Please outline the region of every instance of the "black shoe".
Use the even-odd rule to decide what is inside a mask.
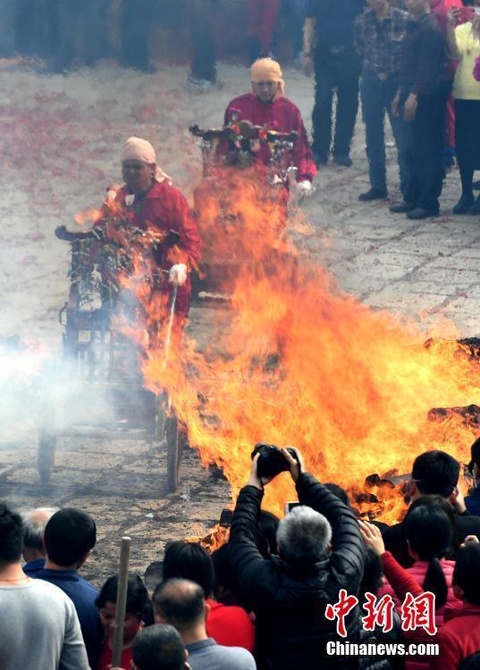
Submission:
[[[329,159],[328,154],[320,153],[314,153],[314,163],[315,161],[317,167],[327,165]]]
[[[474,215],[480,214],[480,194],[476,199],[473,205],[468,211],[469,214]]]
[[[366,192],[359,195],[358,199],[365,202],[368,201],[379,200],[387,198],[388,195],[386,190],[373,187]]]
[[[341,166],[348,167],[352,166],[353,162],[349,155],[347,154],[338,154],[334,155],[334,161],[336,165]]]
[[[474,206],[475,202],[473,195],[462,195],[457,203],[453,208],[452,212],[457,215],[462,214],[468,213],[470,209]]]
[[[407,218],[414,220],[419,220],[438,216],[439,212],[425,209],[421,207],[417,207],[406,214]]]
[[[402,202],[395,204],[394,204],[389,207],[389,211],[393,213],[407,213],[412,211],[416,209],[416,205],[412,203],[406,201],[402,201]]]

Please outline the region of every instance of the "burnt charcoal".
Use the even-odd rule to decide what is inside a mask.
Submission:
[[[480,406],[473,404],[463,407],[441,408],[433,408],[428,413],[428,419],[431,421],[438,421],[440,422],[448,420],[455,417],[460,417],[465,425],[468,426],[480,427]]]

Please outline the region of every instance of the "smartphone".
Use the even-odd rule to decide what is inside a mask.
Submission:
[[[295,502],[291,501],[293,502],[286,502],[284,508],[284,514],[286,515],[295,507],[300,505],[299,501]]]

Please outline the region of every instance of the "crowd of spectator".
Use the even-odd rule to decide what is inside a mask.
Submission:
[[[210,553],[201,543],[180,539],[167,544],[161,557],[162,573],[150,594],[139,574],[129,574],[125,586],[125,610],[120,667],[126,670],[167,670],[185,668],[196,670],[279,670],[364,669],[449,670],[480,667],[480,516],[468,511],[476,499],[476,487],[465,499],[460,490],[460,463],[447,452],[434,450],[419,454],[412,464],[411,478],[402,491],[411,501],[402,521],[392,526],[362,518],[345,490],[334,484],[323,484],[307,471],[300,451],[292,448],[280,450],[296,489],[299,502],[280,519],[260,508],[265,488],[277,475],[265,476],[265,453],[255,454],[248,479],[236,501],[228,541]],[[0,664],[2,670],[69,669],[106,670],[111,667],[120,576],[110,576],[99,590],[79,575],[96,541],[96,522],[87,512],[74,508],[40,508],[19,514],[4,502],[0,503]],[[471,483],[478,481],[480,438],[471,446]],[[396,652],[403,645],[409,652]],[[348,654],[341,652],[350,643]]]

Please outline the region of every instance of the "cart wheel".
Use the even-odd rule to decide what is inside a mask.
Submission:
[[[166,417],[165,424],[165,430],[167,446],[167,487],[168,493],[172,493],[176,491],[179,481],[179,467],[180,463],[179,444],[179,438],[178,421],[175,416]]]
[[[38,471],[41,484],[45,486],[49,484],[51,475],[51,469],[54,465],[56,444],[56,435],[44,429],[40,430],[38,445]]]

